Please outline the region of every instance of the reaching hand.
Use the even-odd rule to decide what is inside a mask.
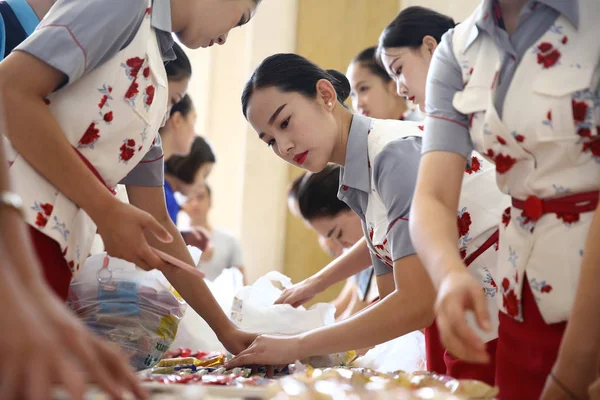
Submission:
[[[0,292],[5,309],[0,315],[0,374],[0,398],[50,399],[54,385],[61,385],[73,399],[82,399],[85,392],[88,378],[99,385],[106,393],[114,398],[121,398],[125,392],[132,392],[137,398],[144,399],[148,398],[135,375],[119,352],[89,332],[66,308],[53,293],[44,288],[40,292],[30,293],[17,282],[11,282],[9,287],[3,288]],[[3,273],[2,279],[8,284],[9,273]]]
[[[318,294],[322,292],[317,280],[313,278],[308,278],[303,281],[296,284],[289,288],[284,290],[280,296],[276,301],[275,304],[290,304],[296,308],[308,302]]]
[[[225,347],[230,353],[234,355],[238,354],[250,346],[254,341],[258,335],[241,330],[237,328],[233,329],[224,334],[222,338],[219,338]]]
[[[192,227],[188,230],[181,231],[182,236],[186,244],[196,247],[203,252],[209,248],[210,242],[210,233],[205,229],[201,227]]]
[[[301,358],[299,336],[281,336],[261,335],[245,350],[241,352],[228,363],[226,364],[226,368],[230,368],[253,365],[275,366],[292,363]]]
[[[483,330],[489,331],[491,327],[486,299],[481,286],[465,269],[451,272],[444,278],[439,288],[436,303],[436,319],[443,344],[456,357],[469,362],[480,363],[488,363],[489,357],[484,342],[466,322],[466,310],[474,311],[477,322]]]
[[[169,268],[151,249],[144,233],[150,233],[154,235],[161,241],[165,243],[170,243],[174,239],[165,228],[150,214],[126,203],[119,202],[113,204],[112,208],[104,213],[103,217],[96,221],[98,232],[102,238],[107,252],[110,256],[120,258],[133,263],[137,266],[146,270]]]

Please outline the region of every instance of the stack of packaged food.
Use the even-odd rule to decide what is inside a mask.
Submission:
[[[298,364],[292,368],[280,371],[272,378],[266,378],[266,369],[236,368],[227,370],[224,366],[228,356],[221,353],[192,352],[185,349],[170,353],[153,368],[140,373],[140,377],[151,387],[159,385],[201,385],[209,387],[207,393],[239,397],[270,398],[279,400],[306,399],[328,399],[349,398],[381,400],[391,399],[408,400],[493,400],[498,393],[497,389],[482,382],[471,380],[459,380],[446,376],[424,372],[407,373],[402,371],[391,373],[382,373],[370,369],[341,366],[326,368],[314,368],[308,365]],[[222,388],[214,391],[215,386]]]

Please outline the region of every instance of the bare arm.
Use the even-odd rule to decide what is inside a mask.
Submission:
[[[2,391],[7,398],[18,398],[29,395],[33,398],[45,397],[54,384],[62,384],[73,398],[82,396],[85,389],[85,373],[111,395],[118,396],[125,390],[131,390],[140,398],[146,398],[136,377],[119,355],[100,339],[91,334],[65,306],[48,287],[44,279],[39,262],[31,245],[27,227],[16,210],[0,207],[0,298],[6,309],[1,313],[0,334],[4,346],[0,351],[0,375],[8,376],[14,371],[23,371],[32,365],[37,365],[43,372],[35,376],[15,375]],[[4,155],[3,140],[0,140],[0,192],[10,190],[6,161]],[[23,352],[23,348],[29,348],[28,352]],[[76,363],[64,362],[68,359]]]
[[[222,341],[226,333],[235,327],[222,310],[202,278],[183,270],[173,268],[163,271],[166,277],[187,302],[211,327]],[[193,260],[180,233],[170,218],[166,210],[164,192],[162,187],[127,186],[127,193],[131,204],[147,212],[156,218],[167,230],[173,237],[173,241],[169,243],[164,243],[158,240],[151,235],[147,235],[148,243],[154,247],[193,266]]]
[[[324,355],[372,346],[421,328],[429,326],[433,320],[433,306],[435,291],[428,275],[415,254],[403,258],[394,263],[394,273],[397,284],[397,289],[383,300],[365,309],[353,317],[330,326],[314,330],[300,335],[284,337],[278,336],[260,336],[250,347],[227,364],[228,368],[244,365],[277,365],[317,355]]]
[[[461,187],[465,166],[465,159],[458,154],[446,152],[429,152],[422,157],[417,180],[417,184],[411,211],[410,226],[411,239],[424,265],[427,269],[436,287],[438,288],[444,276],[453,269],[459,268],[464,269],[457,246],[458,238],[456,219]]]
[[[428,275],[416,255],[412,255],[394,262],[394,279],[396,283],[396,289],[382,300],[354,316],[330,326],[311,331],[300,336],[300,353],[303,357],[307,356],[328,354],[377,345],[410,332],[427,327],[433,322],[433,305],[435,297],[435,291]],[[410,303],[410,307],[405,306]]]
[[[319,282],[319,286],[323,290],[343,280],[348,278],[369,267],[371,263],[370,253],[364,236],[348,251],[330,263],[316,274],[312,278]]]
[[[336,311],[335,315],[336,319],[340,317],[340,315],[344,314],[347,308],[351,302],[353,298],[353,293],[356,289],[354,283],[349,278],[345,284],[340,293],[336,299],[331,302],[336,307]]]
[[[474,311],[479,325],[483,330],[490,330],[490,324],[486,301],[480,284],[471,277],[461,260],[457,245],[458,239],[456,217],[465,165],[465,158],[452,152],[436,152],[425,153],[421,160],[410,222],[411,236],[416,249],[438,291],[435,307],[437,322],[443,344],[454,355],[466,361],[484,363],[490,360],[485,348],[485,344],[466,322],[466,312],[470,310]]]
[[[0,66],[0,109],[3,116],[1,130],[24,159],[75,203],[88,212],[92,218],[97,217],[116,200],[87,167],[75,152],[44,102],[44,98],[50,94],[64,82],[66,75],[25,52],[15,52],[5,59]],[[22,76],[26,74],[29,79],[15,79],[16,76]]]
[[[316,274],[299,283],[291,288],[285,290],[275,304],[281,304],[285,303],[290,304],[296,307],[305,303],[332,285],[349,277],[367,268],[371,265],[370,253],[365,238],[362,238],[348,251],[330,263]]]
[[[14,52],[0,64],[0,132],[7,137],[21,156],[60,191],[88,213],[98,226],[98,230],[105,242],[109,254],[130,261],[143,268],[156,268],[163,265],[160,259],[150,251],[143,238],[142,231],[150,231],[167,242],[170,238],[164,228],[148,215],[136,211],[130,206],[115,199],[77,155],[43,100],[66,80],[66,75],[25,52]],[[27,75],[28,79],[15,79],[15,77]]]

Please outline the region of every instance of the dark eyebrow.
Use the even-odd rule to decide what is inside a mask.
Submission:
[[[248,23],[249,19],[246,19],[246,15],[244,14],[243,13],[237,25],[237,27],[240,27]]]
[[[335,231],[336,227],[332,228],[327,234],[326,237],[329,238],[330,238],[334,231]]]
[[[268,122],[269,126],[273,124],[275,120],[284,108],[286,107],[287,103],[282,105],[274,112],[274,113],[271,117]]]
[[[394,64],[398,61],[400,57],[399,56],[395,58],[394,58],[391,63],[390,63],[388,67],[391,72],[392,70],[392,73],[395,73],[394,69],[392,68]]]

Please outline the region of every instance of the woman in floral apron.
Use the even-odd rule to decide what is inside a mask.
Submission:
[[[65,299],[70,278],[65,271],[77,272],[87,256],[95,233],[99,232],[110,255],[128,260],[145,269],[159,268],[194,309],[208,321],[227,348],[234,353],[244,348],[253,336],[238,330],[221,310],[202,279],[176,269],[161,261],[151,248],[157,248],[193,266],[189,252],[166,211],[163,190],[163,163],[158,132],[166,117],[169,103],[180,99],[168,98],[166,71],[163,62],[172,59],[173,30],[184,45],[194,48],[225,43],[229,29],[245,24],[254,14],[257,4],[256,0],[197,0],[184,3],[166,0],[96,0],[84,2],[61,0],[54,6],[35,32],[0,64],[0,121],[8,154],[10,177],[23,201],[25,221],[39,233],[44,246],[36,246],[41,261],[51,275],[67,276],[55,290]],[[126,185],[131,205],[120,202],[112,195],[118,182]]]
[[[377,63],[375,57],[376,47],[371,47],[362,51],[353,59],[348,67],[347,76],[351,86],[350,96],[352,103],[353,110],[358,114],[379,119],[397,119],[418,120],[418,113],[406,112],[406,101],[396,93],[394,81],[390,78],[385,69]],[[346,278],[352,279],[359,274],[365,277],[365,267],[372,266],[367,245],[361,234],[361,239],[348,248],[346,252],[314,275],[284,291],[276,303],[288,303],[296,306],[305,303],[317,294],[334,284]],[[387,288],[383,282],[379,282],[380,296],[384,297],[393,290],[393,280]],[[390,274],[389,269],[384,269],[380,273]]]
[[[417,123],[393,120],[379,120],[353,114],[342,105],[350,90],[348,80],[340,73],[324,70],[298,55],[278,54],[265,59],[256,70],[246,85],[242,98],[244,114],[258,133],[260,139],[273,148],[275,154],[289,163],[314,172],[320,171],[330,162],[343,166],[338,195],[362,220],[364,238],[371,253],[374,269],[392,272],[378,276],[378,285],[384,279],[391,281],[392,293],[358,315],[328,327],[287,338],[263,336],[258,339],[230,365],[259,363],[278,364],[313,355],[327,354],[375,345],[416,330],[428,327],[432,324],[435,292],[426,271],[417,258],[408,233],[408,220],[421,150],[421,126]],[[464,173],[468,178],[459,214],[460,247],[468,257],[481,252],[481,261],[494,254],[493,238],[497,228],[472,194],[472,185],[492,188],[483,199],[502,204],[502,197],[489,178],[493,173],[481,159],[479,166]],[[494,264],[477,262],[468,267],[492,299],[496,290],[491,274]],[[457,369],[456,376],[493,381],[493,376],[466,369]],[[341,234],[341,225],[336,223],[329,227],[327,236],[336,237]]]
[[[397,95],[394,82],[389,76],[384,68],[377,63],[375,57],[376,47],[370,47],[360,52],[351,62],[347,71],[347,76],[351,86],[351,96],[353,110],[359,114],[380,119],[421,120],[417,112],[407,112],[405,100]],[[364,267],[371,264],[368,249],[362,238],[361,244],[350,249],[341,257],[336,258],[333,262],[313,276],[289,289],[284,291],[278,303],[303,304],[315,295],[348,276],[352,277],[357,275],[348,274],[351,268],[357,268],[357,274],[364,274]],[[393,287],[382,291],[383,295],[389,294]]]
[[[426,8],[416,6],[406,8],[385,28],[380,38],[378,53],[378,59],[389,75],[396,81],[398,94],[406,97],[423,109],[425,101],[425,81],[429,61],[443,34],[455,25],[454,21],[449,17]],[[485,347],[487,351],[486,364],[482,365],[462,362],[446,351],[440,340],[436,323],[425,331],[429,353],[428,366],[430,370],[441,372],[445,371],[450,375],[457,375],[456,369],[472,369],[474,374],[489,376],[488,381],[493,383],[495,372],[496,335],[489,336]],[[490,198],[487,193],[489,185],[470,184],[465,181],[461,191],[464,199],[467,190],[473,190],[467,195],[473,198],[479,197],[478,204],[485,210],[479,214],[486,216],[485,226],[495,226],[495,215],[489,211],[493,208],[497,208],[508,204],[509,199],[494,189]],[[471,223],[469,214],[459,213],[459,239],[470,241],[469,235],[465,237],[464,226]],[[481,168],[483,157],[475,152],[470,158],[471,163],[467,168],[467,173]],[[473,254],[467,254],[466,248],[461,248],[459,253],[467,266],[472,262]],[[487,252],[488,262],[495,266],[495,253]],[[490,163],[484,162],[490,178],[493,174],[493,168]],[[485,204],[486,200],[494,203],[493,207]],[[497,248],[497,231],[493,245]],[[488,302],[495,302],[494,298],[487,296]],[[496,309],[495,305],[489,304],[492,310]],[[477,262],[484,262],[482,257]],[[490,330],[495,333],[495,327]],[[498,203],[497,198],[503,199]],[[496,320],[493,325],[498,325]]]
[[[497,358],[497,379],[501,399],[538,399],[546,383],[544,398],[586,398],[587,387],[595,377],[600,344],[599,296],[596,287],[600,263],[600,218],[596,212],[600,182],[600,99],[598,86],[600,50],[599,33],[600,3],[594,0],[562,1],[524,1],[484,0],[471,17],[446,34],[434,55],[427,77],[426,119],[423,152],[410,230],[420,255],[438,288],[437,317],[444,342],[453,353],[467,361],[485,360],[482,344],[462,321],[465,311],[473,309],[482,328],[490,321],[477,284],[464,270],[459,254],[454,249],[453,210],[458,200],[465,162],[474,148],[496,165],[497,187],[512,197],[511,206],[496,217],[500,227],[498,274],[500,321]],[[390,70],[397,73],[396,64],[390,65]]]

